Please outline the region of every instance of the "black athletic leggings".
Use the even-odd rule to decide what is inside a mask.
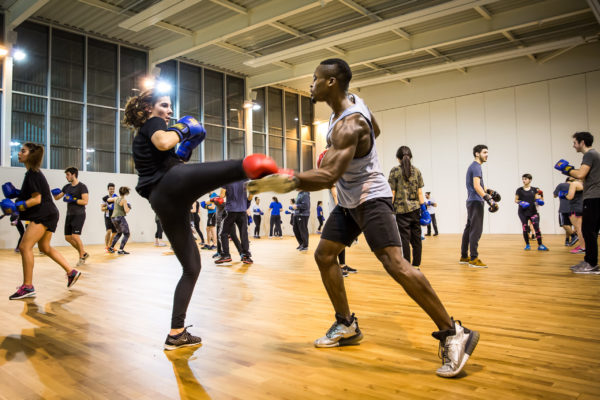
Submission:
[[[259,237],[260,235],[260,231],[261,219],[262,219],[260,214],[253,215],[255,227],[254,231],[254,235],[255,237]]]
[[[319,222],[319,227],[318,225],[317,231],[321,231],[321,229],[325,220],[323,216],[318,216],[317,218]]]
[[[345,248],[342,252],[339,253],[338,258],[338,259],[340,266],[342,266],[346,264],[345,252]]]
[[[281,219],[280,215],[271,215],[270,218],[270,235],[268,236],[282,236],[281,223]]]
[[[200,254],[191,230],[189,211],[194,201],[209,192],[230,183],[242,180],[247,178],[242,165],[242,160],[226,160],[228,161],[209,162],[198,164],[179,164],[172,167],[154,187],[149,197],[150,204],[160,220],[165,233],[170,242],[174,252],[182,266],[183,272],[175,290],[171,324],[172,329],[183,328],[187,309],[201,268]]]
[[[539,215],[535,214],[530,216],[526,216],[523,212],[519,211],[518,214],[520,220],[522,224],[523,236],[526,244],[529,245],[529,234],[528,236],[529,231],[528,220],[531,220],[532,225],[533,225],[538,245],[542,245],[542,239],[540,230],[539,225]]]
[[[122,238],[120,246],[120,250],[123,250],[130,236],[129,226],[124,216],[120,216],[111,218],[111,222],[117,231],[117,234],[115,235],[111,244],[111,248],[115,248],[114,247],[118,241],[118,240]]]
[[[192,213],[192,220],[194,227],[194,228],[198,234],[200,239],[203,244],[205,241],[203,234],[200,228],[200,217],[198,213]]]
[[[160,220],[157,219],[155,220],[157,228],[155,235],[155,239],[162,239],[163,231],[160,221]]]

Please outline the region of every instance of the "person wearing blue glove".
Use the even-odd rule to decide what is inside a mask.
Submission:
[[[394,167],[390,172],[388,182],[391,188],[393,196],[393,206],[402,244],[403,257],[408,261],[411,262],[411,246],[412,248],[412,266],[420,269],[422,252],[421,228],[422,204],[426,213],[425,200],[422,190],[424,183],[420,170],[411,164],[412,153],[409,147],[405,146],[401,146],[397,151],[396,156],[400,165]]]
[[[532,175],[527,173],[522,175],[523,186],[517,189],[515,195],[515,201],[518,205],[518,216],[521,222],[523,235],[526,245],[524,250],[532,250],[529,241],[529,223],[532,224],[538,244],[538,251],[548,251],[548,249],[542,242],[542,237],[539,226],[539,215],[536,206],[540,206],[543,205],[543,192],[536,187],[531,186]]]
[[[584,207],[583,206],[583,193],[584,187],[581,180],[571,178],[571,180],[567,193],[559,193],[569,202],[570,214],[569,218],[579,239],[579,244],[573,249],[569,251],[573,254],[586,254],[586,243],[582,231],[582,224]]]
[[[436,212],[437,204],[435,200],[431,196],[431,192],[426,192],[425,195],[427,210],[431,218],[431,223],[427,225],[427,232],[424,236],[431,236],[432,226],[434,232],[433,236],[438,236],[438,232],[436,216]]]
[[[23,145],[18,154],[18,160],[25,165],[27,170],[20,191],[14,201],[5,198],[2,202],[2,210],[5,214],[14,215],[17,211],[23,220],[30,221],[21,240],[19,247],[23,266],[23,282],[16,292],[9,297],[10,301],[35,296],[36,294],[33,284],[33,276],[34,264],[33,247],[37,243],[40,250],[62,267],[67,274],[67,287],[72,287],[81,275],[79,271],[71,268],[64,257],[50,245],[52,236],[56,229],[59,218],[59,212],[52,199],[50,189],[47,181],[40,169],[44,154],[44,146],[29,142]]]
[[[254,221],[255,226],[254,230],[254,234],[253,237],[257,239],[260,239],[260,231],[262,219],[262,215],[265,213],[261,210],[260,205],[260,199],[257,195],[254,198],[255,203],[253,207],[252,208],[252,214]]]
[[[105,236],[105,250],[107,252],[117,231],[111,220],[111,216],[114,209],[114,199],[118,197],[115,191],[115,183],[108,183],[107,188],[108,192],[109,193],[102,198],[101,209],[104,215],[105,229],[106,229]]]
[[[72,247],[76,249],[79,255],[79,259],[77,266],[83,265],[90,255],[85,251],[81,236],[86,217],[86,208],[89,198],[88,189],[86,185],[79,181],[78,176],[78,169],[75,167],[69,167],[64,171],[66,179],[69,183],[64,186],[60,192],[53,191],[55,200],[63,199],[67,204],[67,214],[65,220],[64,231],[65,239]]]

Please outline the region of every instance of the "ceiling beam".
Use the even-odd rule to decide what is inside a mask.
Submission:
[[[317,51],[333,45],[337,45],[373,36],[409,25],[416,24],[454,14],[477,6],[495,2],[496,0],[452,0],[445,3],[396,17],[380,21],[358,28],[336,34],[304,44],[280,51],[245,62],[246,65],[256,67],[267,65],[273,62]]]
[[[492,18],[492,16],[490,12],[482,6],[477,6],[473,8],[477,11],[483,18],[487,20],[491,20]]]
[[[600,22],[600,0],[587,0],[587,2],[589,6],[594,14],[599,24]]]
[[[294,36],[298,37],[307,38],[310,40],[317,40],[313,35],[305,33],[282,23],[276,21],[268,25]],[[328,50],[338,55],[344,56],[347,53],[345,51],[335,46],[325,48]]]
[[[524,45],[519,39],[515,38],[513,34],[509,31],[503,31],[502,34],[510,41],[516,44],[518,48],[522,48],[525,46]],[[536,60],[535,56],[532,54],[528,54],[527,57],[531,59],[531,60],[535,62]]]
[[[221,6],[243,15],[247,15],[248,14],[248,10],[247,9],[232,2],[227,0],[208,0],[210,1]]]
[[[133,12],[125,11],[121,8],[104,2],[100,0],[77,0],[80,2],[118,15],[125,16],[129,17],[135,15]],[[183,36],[191,37],[193,31],[183,28],[164,22],[159,22],[154,25],[157,27],[166,30],[179,34]]]
[[[550,0],[542,3],[537,3],[501,13],[495,14],[492,21],[478,19],[433,30],[413,35],[410,42],[399,39],[354,50],[348,52],[344,58],[351,66],[361,64],[406,56],[428,49],[457,44],[475,39],[493,36],[508,31],[534,26],[561,19],[590,12],[589,8],[583,6],[578,2],[571,2],[560,0]],[[305,77],[312,76],[315,67],[320,60],[308,60],[302,63],[294,65],[293,71],[274,71],[267,74],[261,74],[248,77],[247,82],[248,87],[253,88],[289,81]]]
[[[245,48],[230,43],[224,42],[218,42],[214,44],[214,45],[234,52],[249,57],[256,57],[261,55],[260,53],[253,51],[246,50]],[[283,68],[287,69],[291,69],[292,65],[288,63],[283,62],[279,62],[277,65]]]
[[[350,87],[364,87],[388,82],[396,80],[411,78],[439,73],[449,71],[461,67],[465,68],[474,66],[503,61],[520,57],[525,56],[530,53],[537,53],[577,46],[586,43],[588,39],[580,37],[571,38],[532,46],[519,49],[498,52],[491,54],[459,61],[459,62],[448,63],[417,69],[407,71],[396,74],[355,81],[350,83]]]
[[[47,4],[50,0],[18,0],[9,7],[6,13],[6,31],[13,30],[30,17],[42,7]]]
[[[447,62],[454,62],[454,60],[453,60],[447,56],[442,54],[433,48],[426,49],[426,51],[430,54],[435,57],[444,59]],[[458,71],[464,74],[468,73],[467,72],[466,69],[461,67],[462,68],[457,68]]]
[[[574,45],[561,49],[558,50],[544,57],[539,59],[538,62],[539,64],[543,64],[567,52],[573,49],[578,46],[580,45],[578,44],[574,44]]]
[[[365,16],[369,17],[372,21],[379,21],[383,20],[383,18],[374,13],[373,13],[364,7],[358,4],[352,0],[337,0],[342,4]],[[405,31],[399,28],[395,29],[392,29],[391,32],[407,40],[410,40],[410,35]]]
[[[163,0],[119,23],[119,27],[133,31],[138,32],[155,24],[196,4],[203,0]]]
[[[250,10],[247,15],[237,15],[214,23],[194,32],[191,38],[182,38],[151,50],[149,54],[149,60],[151,65],[193,52],[205,47],[263,26],[287,17],[301,13],[328,3],[333,0],[271,0]]]

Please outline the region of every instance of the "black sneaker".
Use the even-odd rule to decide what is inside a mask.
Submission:
[[[68,278],[68,282],[67,287],[69,288],[73,286],[79,278],[81,276],[81,272],[77,271],[78,270],[73,269],[71,273],[67,276]]]
[[[16,300],[25,298],[30,297],[34,297],[36,294],[34,287],[28,288],[23,285],[19,287],[16,288],[18,289],[15,293],[10,296],[9,295],[9,300]]]
[[[108,247],[107,251],[112,254],[116,253],[115,252],[115,249],[112,247]]]
[[[357,270],[346,265],[342,267],[342,270],[346,271],[348,273],[357,273]]]
[[[341,270],[343,277],[348,277],[349,274],[342,266]]]
[[[213,254],[212,257],[213,258],[220,258],[220,253],[217,252]]]
[[[119,250],[118,253],[120,255],[126,255],[130,254],[130,253],[124,250]]]
[[[217,264],[227,264],[227,265],[231,263],[232,259],[230,256],[222,256],[220,257],[214,261],[216,265]]]
[[[570,241],[570,237],[566,237],[568,238],[565,238],[565,242],[564,244],[565,246],[569,246]]]
[[[174,350],[183,347],[201,345],[201,338],[191,335],[187,330],[188,327],[192,327],[190,326],[184,328],[183,332],[179,334],[174,336],[168,335],[165,342],[164,347],[165,350]]]
[[[241,259],[241,261],[245,264],[253,264],[253,260],[248,256],[243,256]]]
[[[308,251],[308,247],[300,247],[298,250],[302,252],[303,251]]]
[[[571,246],[573,246],[579,239],[578,235],[576,234],[574,234],[571,236],[571,240],[570,240],[568,245]]]

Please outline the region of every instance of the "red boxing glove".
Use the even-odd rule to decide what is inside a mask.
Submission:
[[[317,168],[320,168],[321,163],[323,158],[327,152],[328,150],[326,149],[319,155],[316,164]]]
[[[278,169],[276,162],[272,158],[267,156],[263,154],[252,154],[243,159],[243,168],[248,178],[253,179],[257,179],[269,175],[277,173]]]
[[[543,196],[543,191],[540,189],[538,189],[537,192],[537,194],[541,196],[542,198]]]
[[[224,204],[224,199],[220,197],[213,197],[210,201],[217,204],[222,205]]]

